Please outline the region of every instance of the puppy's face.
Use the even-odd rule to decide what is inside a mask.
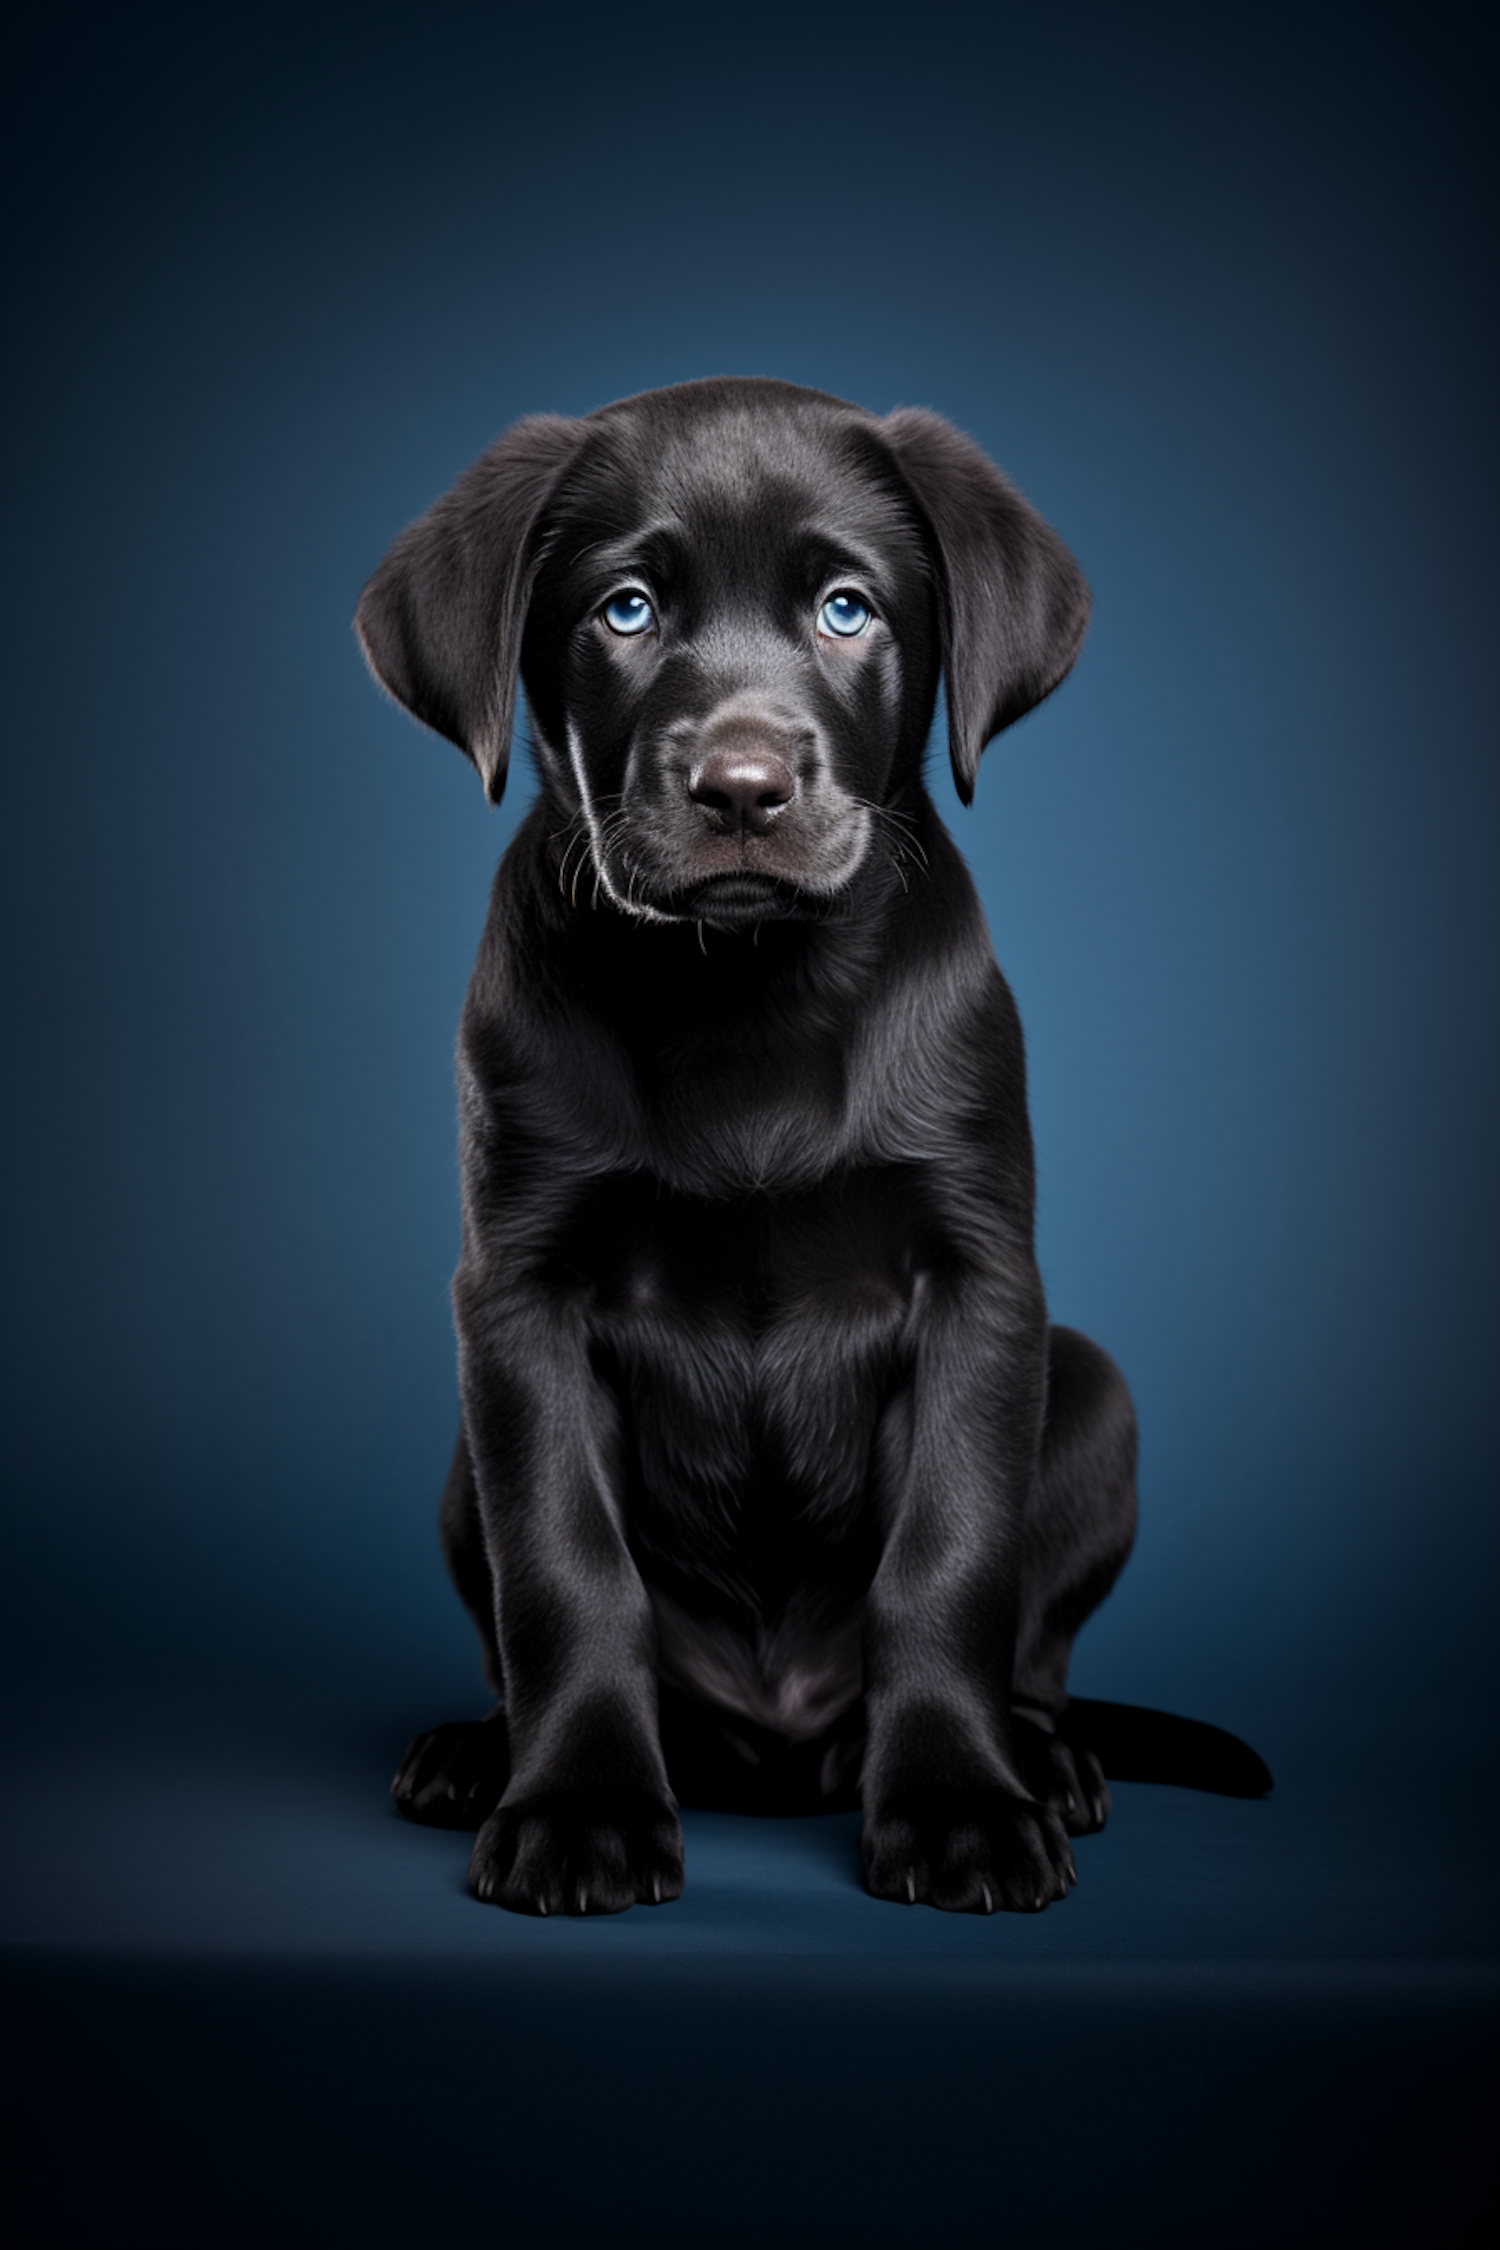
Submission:
[[[881,419],[825,394],[762,378],[716,378],[639,395],[574,421],[539,415],[512,426],[392,547],[362,593],[355,625],[375,677],[405,709],[467,752],[494,801],[504,788],[518,668],[525,684],[548,798],[571,818],[572,875],[617,908],[642,919],[736,924],[827,917],[849,900],[877,850],[899,862],[903,799],[917,784],[941,665],[954,784],[968,803],[985,743],[1051,692],[1073,662],[1086,625],[1088,590],[1062,542],[972,443],[925,409],[902,409]]]
[[[553,786],[580,814],[572,874],[636,917],[731,925],[828,914],[879,842],[892,783],[917,771],[932,711],[938,662],[934,579],[922,530],[881,447],[853,422],[811,409],[668,394],[601,415],[544,515],[520,664],[538,748]]]

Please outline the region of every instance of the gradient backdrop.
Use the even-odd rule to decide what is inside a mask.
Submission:
[[[1073,544],[1094,586],[1097,619],[1075,677],[990,752],[971,814],[934,768],[1028,1026],[1042,1186],[1041,1255],[1055,1313],[1105,1340],[1135,1385],[1145,1434],[1140,1553],[1080,1660],[1090,1686],[1244,1717],[1262,1697],[1405,1698],[1414,1658],[1467,1683],[1492,1585],[1494,1042],[1494,562],[1477,53],[1441,11],[1416,35],[1373,15],[943,9],[905,18],[768,8],[728,23],[676,7],[541,19],[519,11],[71,15],[24,52],[21,273],[13,288],[7,822],[17,852],[11,1249],[18,1268],[19,1646],[28,1671],[280,1679],[416,1698],[471,1676],[469,1639],[437,1563],[431,1512],[456,1417],[446,1286],[457,1239],[450,1045],[494,860],[531,786],[524,763],[494,816],[462,759],[383,702],[348,630],[357,590],[388,542],[509,420],[713,371],[769,372],[885,408],[931,404],[987,446]]]
[[[974,810],[960,811],[935,746],[935,788],[975,873],[1030,1036],[1044,1271],[1055,1313],[1104,1340],[1129,1374],[1144,1423],[1143,1530],[1136,1562],[1081,1646],[1075,1685],[1192,1711],[1249,1732],[1276,1765],[1308,1741],[1435,1751],[1493,1690],[1495,565],[1487,73],[1479,10],[689,7],[51,12],[24,29],[12,72],[19,256],[11,286],[6,813],[15,854],[9,1251],[16,1277],[9,1655],[26,1683],[321,1699],[415,1725],[479,1705],[470,1633],[441,1575],[432,1516],[456,1416],[447,1282],[457,1244],[451,1042],[493,863],[532,785],[524,760],[497,815],[460,757],[386,704],[365,676],[348,625],[361,583],[389,541],[508,421],[710,372],[772,373],[882,409],[929,404],[978,438],[1058,527],[1093,582],[1096,621],[1074,678],[988,753]]]

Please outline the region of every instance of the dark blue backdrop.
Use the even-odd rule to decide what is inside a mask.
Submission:
[[[1136,1563],[1080,1655],[1088,1686],[1254,1718],[1263,1699],[1407,1696],[1414,1660],[1469,1685],[1489,1578],[1492,1097],[1493,542],[1482,352],[1480,49],[1452,12],[1411,33],[1362,12],[931,10],[908,20],[772,8],[730,21],[671,6],[536,18],[516,10],[68,16],[23,49],[20,272],[13,286],[8,822],[18,858],[12,1094],[20,1618],[11,1642],[26,1672],[281,1678],[417,1701],[471,1680],[469,1642],[436,1563],[430,1510],[455,1418],[446,1283],[456,1241],[450,1042],[493,862],[531,782],[490,815],[466,766],[374,693],[348,632],[356,592],[388,540],[511,418],[713,371],[769,371],[883,408],[930,403],[978,437],[1065,533],[1093,581],[1097,620],[1075,678],[988,755],[973,812],[937,787],[975,872],[1030,1035],[1045,1273],[1056,1312],[1105,1339],[1136,1386],[1144,1428],[1144,1530]]]
[[[1079,1650],[1079,1687],[1192,1710],[1249,1732],[1278,1766],[1313,1740],[1358,1744],[1377,1773],[1393,1726],[1423,1758],[1492,1692],[1494,1281],[1494,502],[1486,250],[1487,64],[1478,10],[928,7],[899,15],[775,5],[730,12],[655,8],[51,12],[27,27],[12,71],[19,249],[11,289],[6,812],[16,859],[11,1095],[11,1663],[34,1686],[333,1700],[412,1725],[475,1706],[474,1653],[437,1559],[432,1510],[456,1415],[446,1286],[457,1240],[450,1043],[494,860],[531,785],[523,766],[496,816],[464,763],[376,695],[348,630],[357,590],[390,539],[511,419],[712,372],[769,372],[884,408],[930,404],[973,433],[1059,526],[1093,581],[1096,621],[1075,677],[987,756],[973,812],[936,786],[975,873],[1030,1036],[1044,1271],[1056,1314],[1097,1334],[1124,1364],[1142,1410],[1144,1526],[1137,1560]]]

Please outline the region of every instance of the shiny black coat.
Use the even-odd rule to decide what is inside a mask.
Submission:
[[[479,1827],[469,1881],[477,1896],[525,1911],[602,1911],[675,1897],[683,1879],[675,1799],[773,1811],[861,1802],[868,1884],[878,1895],[970,1911],[1043,1906],[1074,1879],[1068,1836],[1103,1821],[1108,1790],[1065,1696],[1072,1635],[1115,1578],[1133,1533],[1134,1419],[1118,1372],[1086,1338],[1049,1326],[1033,1254],[1033,1175],[1020,1028],[966,871],[922,785],[921,763],[942,672],[957,783],[969,795],[984,741],[1046,694],[1072,663],[1087,617],[1084,584],[1058,539],[970,444],[929,414],[874,416],[787,384],[717,381],[642,396],[583,419],[522,423],[396,544],[363,596],[358,626],[376,676],[411,712],[462,745],[498,796],[520,669],[542,788],[499,869],[459,1039],[464,1235],[455,1291],[464,1422],[442,1512],[449,1566],[482,1634],[497,1707],[489,1720],[417,1738],[395,1785],[411,1816]]]

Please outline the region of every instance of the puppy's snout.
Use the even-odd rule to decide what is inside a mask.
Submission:
[[[688,794],[722,832],[767,833],[778,814],[796,795],[796,783],[792,771],[782,758],[767,750],[742,747],[717,749],[701,761],[689,779]]]

